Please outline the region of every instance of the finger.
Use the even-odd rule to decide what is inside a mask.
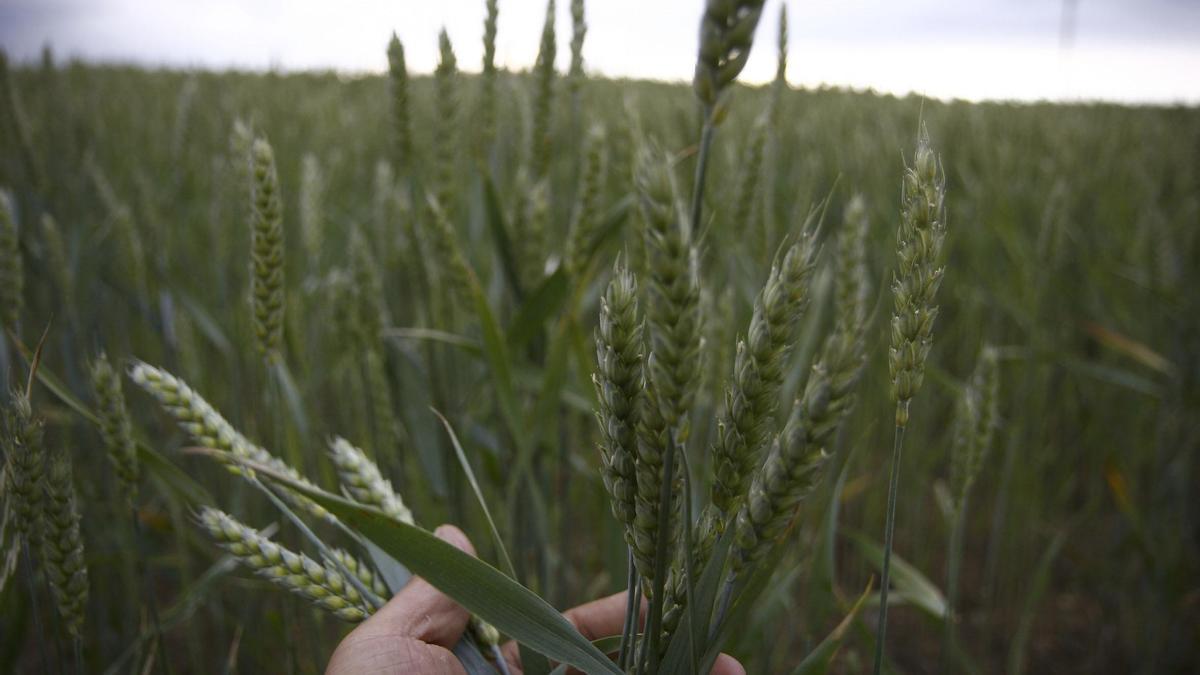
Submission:
[[[605,637],[623,634],[628,594],[624,590],[613,595],[578,606],[565,612],[564,617],[589,641]],[[510,641],[501,647],[502,655],[511,666],[519,670],[521,666],[519,647],[515,641]],[[643,596],[640,614],[639,626],[644,625],[648,604]]]
[[[370,627],[370,634],[378,633],[397,637],[410,637],[428,643],[451,649],[460,638],[470,617],[467,611],[422,578],[414,576],[403,589],[361,626],[359,630]],[[456,527],[444,524],[435,531],[435,536],[474,556],[474,549],[467,537]]]
[[[626,606],[628,595],[625,590],[610,596],[587,603],[566,611],[564,615],[586,639],[591,640],[622,634],[626,616]],[[646,607],[646,603],[643,598],[642,609],[643,621]]]
[[[379,675],[402,675],[414,673],[425,675],[467,675],[457,657],[449,650],[441,646],[428,644],[412,637],[389,635],[385,633],[360,633],[365,624],[347,636],[334,652],[324,675],[360,675],[364,673]]]
[[[720,654],[716,660],[711,671],[711,675],[746,675],[746,670],[736,659],[726,654]]]

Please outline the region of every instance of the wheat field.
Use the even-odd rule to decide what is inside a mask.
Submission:
[[[161,70],[61,61],[48,48],[40,64],[4,62],[0,76],[0,294],[5,329],[0,369],[6,378],[0,574],[0,672],[321,672],[338,641],[418,571],[474,613],[461,657],[468,672],[498,672],[496,639],[521,641],[531,674],[549,657],[591,672],[690,672],[717,652],[688,646],[699,625],[752,672],[1176,673],[1200,666],[1200,501],[1200,115],[1195,108],[959,102],[774,84],[750,88],[726,76],[741,50],[732,17],[691,85],[591,77],[582,63],[556,73],[552,53],[583,43],[581,1],[574,36],[543,32],[539,62],[522,73],[458,62],[446,36],[435,74],[408,74],[400,41],[374,35],[393,67],[387,75]],[[645,632],[626,630],[615,666],[594,665],[617,644],[586,645],[526,618],[630,587],[650,602]],[[486,564],[482,571],[429,543],[426,531],[446,521],[464,529]],[[755,49],[774,49],[774,36],[757,35]]]

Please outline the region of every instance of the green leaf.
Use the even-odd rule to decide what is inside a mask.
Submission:
[[[482,292],[476,292],[474,300],[483,335],[484,353],[491,372],[501,412],[513,440],[520,450],[528,443],[515,390],[508,347],[486,298]]]
[[[894,597],[912,604],[936,619],[945,620],[947,609],[945,597],[935,584],[913,566],[901,558],[893,550],[891,558],[891,578],[894,588]],[[867,538],[857,533],[847,533],[847,537],[855,543],[862,555],[868,559],[878,568],[882,569],[883,552],[882,548]]]
[[[696,636],[703,640],[709,635],[709,621],[719,594],[723,588],[725,562],[734,537],[734,528],[730,527],[714,545],[710,559],[693,590],[693,598],[699,619],[695,632]],[[691,612],[685,612],[672,637],[660,666],[660,673],[668,675],[689,673],[691,666],[691,646],[689,638]]]
[[[482,347],[479,342],[471,338],[441,330],[416,327],[412,328],[403,327],[399,328],[392,328],[384,330],[382,334],[384,338],[418,340],[440,343],[459,348],[477,357],[482,355]]]
[[[448,434],[455,452],[487,522],[497,552],[504,564],[506,573],[512,578],[516,579],[516,573],[502,538],[497,528],[477,480],[458,438],[448,420],[438,410],[433,410],[434,414],[438,417]]]
[[[1067,532],[1063,530],[1058,532],[1041,557],[1034,573],[1031,587],[1026,597],[1017,628],[1013,637],[1008,656],[1008,674],[1021,675],[1024,671],[1026,654],[1034,620],[1037,615],[1037,607],[1048,585],[1053,564],[1065,542]]]
[[[286,363],[282,359],[272,362],[270,369],[280,388],[287,408],[298,430],[299,435],[303,438],[308,436],[309,427],[307,416],[304,411],[303,401],[297,386]]]
[[[518,351],[539,334],[548,319],[561,311],[570,295],[571,287],[570,280],[565,270],[560,266],[554,273],[544,279],[538,287],[523,303],[509,326],[507,335],[509,348],[514,352]]]
[[[523,298],[523,290],[520,283],[520,278],[508,231],[508,226],[495,184],[490,172],[481,168],[481,173],[484,178],[486,219],[495,244],[495,248],[504,276],[515,298],[519,301]]]
[[[588,641],[557,611],[543,599],[490,565],[464,552],[426,531],[390,518],[378,510],[362,506],[309,485],[305,485],[260,465],[246,462],[247,466],[266,478],[280,483],[316,501],[356,531],[474,614],[494,625],[499,630],[542,654],[591,674],[621,674],[614,664]]]
[[[851,608],[845,617],[823,641],[792,671],[792,675],[824,675],[833,661],[845,637],[861,610],[870,594],[873,584],[872,580]]]

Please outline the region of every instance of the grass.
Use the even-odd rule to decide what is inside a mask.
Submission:
[[[26,346],[51,325],[31,403],[49,452],[70,455],[89,587],[78,656],[89,673],[123,662],[174,672],[208,672],[228,658],[244,670],[319,672],[345,626],[272,587],[273,580],[233,569],[194,521],[209,506],[264,528],[276,523],[275,545],[342,575],[342,588],[393,586],[388,564],[310,497],[272,486],[271,471],[336,492],[340,474],[368,459],[380,473],[360,474],[363,499],[388,493],[426,525],[456,521],[493,565],[510,557],[515,579],[561,609],[647,576],[663,628],[637,656],[666,663],[704,656],[671,644],[671,629],[705,644],[706,607],[721,606],[738,631],[712,629],[751,672],[789,672],[820,644],[843,672],[862,672],[874,658],[877,613],[868,607],[842,623],[878,568],[858,539],[885,530],[893,423],[887,298],[896,263],[905,162],[923,123],[945,173],[947,236],[935,347],[928,353],[919,401],[904,424],[903,489],[897,492],[885,666],[904,672],[937,672],[943,646],[964,670],[1167,672],[1193,667],[1197,545],[1180,534],[1200,517],[1190,491],[1197,473],[1200,331],[1197,285],[1200,116],[1195,109],[922,101],[828,89],[750,88],[709,77],[696,87],[555,74],[544,56],[532,72],[458,73],[447,38],[440,77],[160,71],[54,62],[5,66],[0,117],[0,184],[12,196],[0,227],[6,330],[0,365],[10,387],[26,388]],[[25,583],[0,584],[0,670],[20,672],[70,663],[72,616],[54,608],[49,572],[35,548]],[[1001,375],[994,438],[959,509],[951,460],[956,409],[985,343]],[[749,460],[722,513],[707,503],[731,423],[730,383],[763,393],[761,422],[741,425],[762,454]],[[101,349],[114,371],[187,381],[187,397],[91,383]],[[806,314],[762,289],[784,284],[791,246],[809,247]],[[259,137],[270,137],[278,202],[253,217],[251,181],[268,177],[248,162]],[[628,470],[619,454],[640,434],[681,459],[668,472]],[[644,435],[646,414],[625,416],[641,372],[662,424]],[[653,537],[631,575],[625,546],[639,518],[671,537]],[[227,451],[234,470],[265,463],[258,485],[187,448],[196,443]],[[607,495],[658,486],[658,508]],[[452,426],[471,472],[466,475],[434,407]],[[495,108],[494,129],[473,127],[478,107]],[[403,65],[403,48],[383,34],[379,46]],[[355,451],[329,457],[329,440],[343,436]],[[345,552],[323,559],[313,538]],[[82,415],[95,403],[105,433]],[[540,50],[555,53],[552,23]],[[19,455],[6,444],[7,477]],[[19,508],[6,482],[5,510]],[[441,109],[458,106],[453,128]]]

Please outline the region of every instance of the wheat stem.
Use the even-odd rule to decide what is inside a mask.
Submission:
[[[887,621],[890,567],[896,504],[897,499],[900,465],[905,426],[896,425],[891,462],[884,542],[884,555],[881,573],[880,600],[873,670],[874,675],[879,675],[881,671]],[[907,402],[898,404],[897,417],[901,416],[900,407],[904,408],[903,416],[907,419]]]

